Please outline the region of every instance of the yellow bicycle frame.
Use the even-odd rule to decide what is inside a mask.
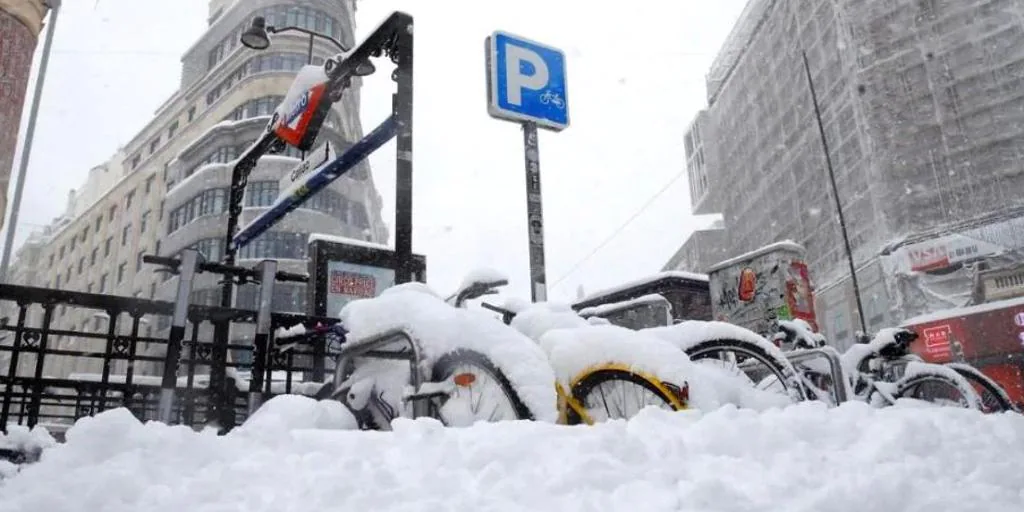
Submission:
[[[586,368],[572,379],[568,391],[560,382],[556,382],[556,391],[558,398],[559,424],[567,424],[567,415],[570,408],[588,425],[593,425],[594,421],[586,411],[585,407],[572,395],[570,390],[576,387],[579,382],[596,372],[605,370],[612,371],[620,371],[630,373],[645,381],[660,392],[663,396],[667,397],[673,410],[678,411],[687,409],[687,404],[682,401],[655,376],[646,372],[640,371],[625,364],[619,363],[603,363]]]

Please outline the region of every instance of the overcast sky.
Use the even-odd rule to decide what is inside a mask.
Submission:
[[[549,295],[552,299],[573,299],[580,284],[589,292],[657,272],[695,227],[707,222],[690,216],[682,139],[685,127],[705,102],[704,74],[746,0],[645,0],[604,4],[579,0],[521,0],[515,3],[474,0],[359,0],[357,36],[362,37],[393,9],[409,12],[416,20],[414,208],[415,221],[414,250],[428,257],[428,281],[438,292],[450,292],[470,269],[483,266],[501,270],[512,279],[511,294],[529,298],[525,195],[521,131],[517,125],[488,118],[486,110],[483,39],[496,28],[564,49],[567,55],[572,126],[560,133],[541,132],[540,141]],[[84,182],[89,168],[106,160],[119,146],[131,139],[178,86],[181,55],[205,30],[207,0],[66,0],[57,28],[18,229],[18,242],[63,211],[68,191]],[[393,86],[388,77],[391,66],[381,63],[386,71],[368,79],[363,91],[362,120],[367,132],[388,114]],[[371,158],[375,178],[386,204],[385,221],[393,223],[394,146],[391,142]]]

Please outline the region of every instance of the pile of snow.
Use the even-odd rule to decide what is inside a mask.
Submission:
[[[358,422],[346,406],[336,400],[326,400],[318,401],[304,396],[294,395],[278,395],[263,404],[240,426],[235,431],[236,435],[250,435],[275,437],[285,435],[292,430],[303,429],[338,430],[352,430],[358,428]]]
[[[0,458],[0,481],[16,474],[19,468],[14,462],[19,460],[31,462],[37,460],[43,451],[57,444],[56,440],[52,437],[46,429],[37,425],[31,429],[26,426],[15,424],[9,424],[7,434],[0,433],[0,452],[4,453],[4,458]],[[7,460],[7,456],[15,460]]]
[[[557,421],[557,403],[554,386],[554,373],[542,350],[528,338],[482,311],[453,308],[425,285],[420,283],[407,283],[387,289],[376,298],[355,300],[347,304],[340,313],[341,322],[347,330],[349,343],[374,336],[392,329],[403,329],[419,341],[427,369],[443,355],[462,349],[469,349],[483,354],[506,375],[522,401],[540,421]],[[403,372],[408,372],[406,363],[397,364],[379,363],[392,369],[386,378],[400,378]],[[367,376],[372,376],[371,368]]]
[[[41,461],[0,483],[0,511],[94,512],[99,511],[199,511],[372,510],[381,512],[418,510],[755,511],[1024,511],[1021,477],[1024,472],[1024,415],[987,415],[963,409],[872,408],[855,402],[830,410],[822,404],[808,403],[763,413],[732,408],[674,413],[649,409],[628,421],[613,421],[590,427],[568,427],[539,422],[482,423],[470,428],[446,429],[434,420],[396,420],[394,432],[293,430],[274,436],[233,433],[221,436],[153,423],[142,425],[122,409],[79,421],[68,433],[68,443],[44,451]]]

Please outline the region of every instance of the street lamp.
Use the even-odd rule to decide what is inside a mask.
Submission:
[[[292,31],[309,35],[309,42],[307,63],[312,65],[314,39],[319,38],[329,41],[343,53],[348,53],[351,49],[331,36],[313,31],[305,28],[296,26],[276,27],[267,25],[264,16],[255,16],[249,27],[240,35],[240,41],[243,46],[256,50],[266,50],[270,45],[270,34],[274,34]],[[367,59],[357,67],[354,74],[358,76],[367,76],[375,73],[375,66]]]
[[[50,55],[53,41],[54,32],[61,6],[61,0],[44,0],[44,5],[50,9],[47,32],[36,77],[35,89],[33,93],[17,177],[17,182],[11,204],[11,215],[7,222],[7,228],[4,248],[0,260],[0,283],[9,281],[7,274],[14,241],[27,170],[31,156],[37,118]]]

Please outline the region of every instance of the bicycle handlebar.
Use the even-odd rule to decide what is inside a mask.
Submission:
[[[214,262],[200,262],[198,265],[198,272],[209,272],[223,275],[247,278],[256,278],[260,277],[260,272],[255,269],[227,265]],[[171,271],[177,273],[181,263],[180,259],[150,255],[143,255],[143,263],[165,266],[169,267]],[[280,271],[275,274],[276,280],[284,282],[293,282],[308,283],[309,279],[306,275]]]

